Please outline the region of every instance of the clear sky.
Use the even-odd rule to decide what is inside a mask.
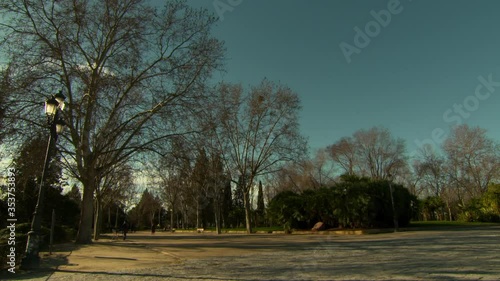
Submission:
[[[312,150],[324,147],[360,129],[367,129],[373,126],[385,126],[396,136],[406,140],[409,153],[414,150],[417,142],[432,139],[438,144],[442,143],[441,129],[446,133],[460,121],[487,129],[490,137],[500,142],[500,1],[490,0],[475,1],[449,0],[434,1],[414,0],[341,1],[255,0],[189,0],[193,6],[206,8],[221,17],[214,31],[215,35],[227,43],[227,74],[216,75],[216,79],[252,85],[257,84],[265,77],[288,85],[300,95],[303,107],[301,114],[301,130],[308,139]]]

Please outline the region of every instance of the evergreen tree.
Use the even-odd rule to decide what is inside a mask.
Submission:
[[[32,217],[38,198],[41,176],[42,176],[46,150],[47,150],[47,138],[40,133],[33,138],[26,141],[21,147],[17,157],[14,158],[13,165],[16,171],[16,181],[17,219],[22,222],[31,222]],[[44,183],[46,197],[43,203],[50,203],[47,193],[54,188],[58,188],[58,193],[62,191],[61,184],[62,171],[59,157],[53,157],[46,172]],[[51,217],[51,209],[46,206],[42,212],[42,221],[50,221]],[[48,209],[49,215],[45,216]]]
[[[75,184],[74,184],[71,189],[66,195],[68,196],[68,198],[74,202],[79,206],[81,205],[81,199],[82,199],[79,187]]]
[[[233,209],[232,195],[231,186],[231,178],[227,175],[224,184],[222,208],[222,213],[223,227],[226,228],[230,227],[230,214]]]
[[[234,192],[232,208],[230,215],[231,219],[231,223],[234,227],[238,227],[244,223],[245,221],[244,196],[244,190],[246,183],[245,176],[241,175],[240,175],[235,189]]]
[[[263,182],[259,181],[258,194],[257,201],[256,220],[257,218],[256,224],[262,224],[263,220],[264,220],[265,212],[264,196],[263,192],[262,183]]]
[[[134,223],[137,223],[137,228],[150,228],[153,224],[157,225],[157,213],[160,209],[161,205],[161,201],[146,189],[143,193],[139,202],[136,207],[135,207],[129,212],[129,216],[134,219]]]

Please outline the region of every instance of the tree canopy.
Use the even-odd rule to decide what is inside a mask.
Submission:
[[[77,242],[89,243],[92,225],[92,199],[94,190],[101,180],[101,176],[114,166],[131,158],[139,151],[154,150],[156,145],[170,136],[179,133],[176,122],[185,107],[196,102],[196,96],[203,95],[204,83],[212,71],[220,66],[224,51],[222,43],[210,35],[210,29],[216,19],[205,10],[191,8],[183,1],[168,1],[163,8],[155,8],[143,0],[107,1],[58,1],[54,0],[18,1],[2,1],[0,12],[4,20],[0,25],[6,38],[2,45],[8,63],[3,84],[12,94],[8,102],[10,110],[5,116],[19,133],[31,126],[42,126],[43,121],[38,115],[38,107],[45,97],[62,89],[68,103],[63,115],[70,131],[62,136],[61,149],[65,154],[67,170],[83,184],[83,199],[81,221]]]

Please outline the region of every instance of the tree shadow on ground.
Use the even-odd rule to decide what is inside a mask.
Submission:
[[[24,280],[36,278],[44,278],[49,279],[52,274],[62,265],[69,265],[68,256],[74,251],[80,249],[82,245],[71,243],[66,243],[62,244],[58,244],[54,245],[52,251],[52,255],[44,251],[49,249],[44,249],[40,254],[40,266],[38,269],[24,270],[20,270],[18,265],[16,268],[15,273],[4,271],[0,272],[0,280]]]

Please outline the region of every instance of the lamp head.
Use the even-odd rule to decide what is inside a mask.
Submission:
[[[58,105],[59,107],[59,102],[56,100],[54,96],[45,101],[45,113],[49,116],[54,116],[56,113]]]
[[[56,133],[59,134],[63,131],[66,125],[66,122],[61,118],[60,118],[55,121],[56,131]]]

